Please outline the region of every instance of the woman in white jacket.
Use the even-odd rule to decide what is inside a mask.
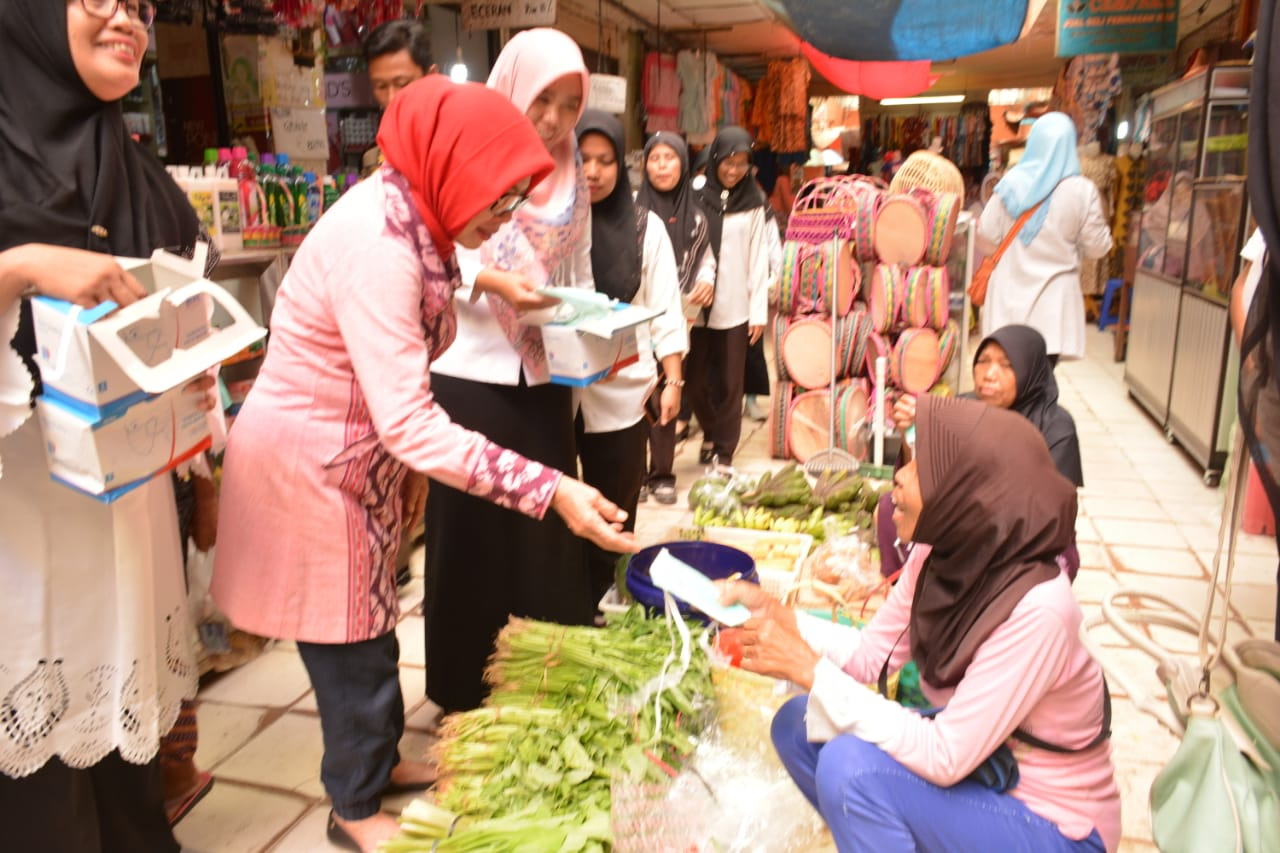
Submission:
[[[722,128],[710,147],[706,181],[700,195],[709,220],[712,247],[718,257],[714,299],[705,319],[698,319],[690,333],[690,352],[687,369],[692,408],[705,434],[699,457],[704,464],[715,460],[730,465],[741,436],[744,372],[747,347],[761,337],[767,320],[767,297],[769,266],[767,199],[750,173],[751,135],[738,126]]]
[[[982,337],[1008,325],[1029,325],[1043,335],[1051,361],[1084,357],[1084,304],[1080,281],[1081,260],[1103,258],[1112,248],[1112,236],[1096,185],[1081,175],[1074,122],[1063,113],[1048,113],[1036,120],[1028,139],[1024,157],[996,184],[995,193],[981,215],[977,237],[993,252],[1024,212],[1035,209],[998,262],[990,278],[987,298],[982,310]]]
[[[587,109],[577,126],[578,143],[592,205],[592,274],[597,290],[621,301],[663,310],[656,318],[636,328],[640,358],[609,379],[586,386],[579,393],[582,432],[578,444],[584,479],[627,511],[624,530],[632,530],[644,477],[649,429],[645,408],[658,380],[658,363],[663,375],[658,411],[648,415],[665,425],[673,422],[679,410],[683,386],[682,361],[688,347],[679,276],[673,251],[664,223],[645,207],[635,204],[622,158],[625,148],[623,125],[613,116],[597,109]],[[599,597],[613,581],[612,567],[617,556],[591,545],[588,558],[590,581]]]

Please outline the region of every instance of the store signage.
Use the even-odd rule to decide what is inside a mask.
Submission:
[[[270,109],[274,151],[286,153],[294,160],[327,160],[329,155],[327,126],[324,109],[300,109],[280,107],[274,107]]]
[[[1101,53],[1166,53],[1176,50],[1177,43],[1178,0],[1060,0],[1056,54],[1061,57]]]
[[[588,107],[619,115],[626,111],[626,99],[627,91],[625,78],[614,75],[594,73],[590,75],[590,84],[587,102]]]
[[[367,74],[362,72],[337,72],[324,74],[325,104],[327,108],[376,108],[376,103]]]
[[[519,27],[548,26],[556,23],[557,0],[464,0],[461,5],[463,28],[469,31]]]

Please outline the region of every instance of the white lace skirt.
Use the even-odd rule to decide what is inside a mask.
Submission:
[[[172,727],[182,699],[195,694],[196,682],[172,487],[168,475],[159,477],[107,506],[50,480],[37,417],[32,417],[15,432],[0,440],[3,469],[0,486],[0,773],[13,777],[29,775],[55,756],[74,768],[90,767],[113,749],[133,763],[145,763],[155,756],[160,738]]]

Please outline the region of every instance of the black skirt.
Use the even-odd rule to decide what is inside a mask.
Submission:
[[[588,579],[585,542],[575,537],[552,510],[540,521],[432,481],[426,508],[425,620],[427,695],[448,712],[477,707],[489,691],[481,679],[497,633],[511,614],[566,624],[590,624],[597,610]],[[485,435],[497,444],[573,476],[577,469],[571,388],[553,385],[506,386],[432,375],[434,397],[456,423]]]

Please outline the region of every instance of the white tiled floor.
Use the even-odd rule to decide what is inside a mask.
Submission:
[[[1207,489],[1195,464],[1177,448],[1167,444],[1160,428],[1125,395],[1122,364],[1111,362],[1112,336],[1090,330],[1088,359],[1058,368],[1062,403],[1074,414],[1081,441],[1086,480],[1077,530],[1083,566],[1074,588],[1088,616],[1096,614],[1102,595],[1122,585],[1159,591],[1198,613],[1203,606],[1216,538],[1221,491]],[[249,664],[206,683],[200,693],[200,765],[219,779],[214,789],[176,829],[187,848],[201,853],[294,852],[330,850],[323,834],[328,806],[317,778],[322,738],[305,672],[291,644],[279,644]],[[1175,738],[1121,696],[1115,697],[1113,751],[1125,804],[1123,851],[1154,851],[1151,843],[1147,801],[1151,780],[1176,747]],[[1273,635],[1277,555],[1273,538],[1244,535],[1241,541],[1229,632],[1232,637]],[[407,721],[404,754],[422,754],[431,742],[427,727],[434,714],[424,700],[420,557],[415,563],[416,578],[401,598],[405,614],[399,627]],[[638,518],[638,536],[645,545],[666,539],[673,527],[689,522],[683,492],[697,475],[696,440],[682,446],[677,463],[682,499],[674,508],[642,503]],[[1158,688],[1151,661],[1111,631],[1099,628],[1092,633],[1107,663],[1133,675],[1151,690]],[[781,464],[769,458],[764,425],[747,422],[737,464],[745,470],[761,471]],[[1160,633],[1157,638],[1182,652],[1192,650],[1182,638]],[[387,809],[397,811],[409,797],[384,802]]]

